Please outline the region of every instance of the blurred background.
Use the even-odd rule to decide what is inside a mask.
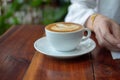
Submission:
[[[1,35],[8,29],[13,25],[31,24],[39,24],[37,25],[41,24],[46,25],[51,23],[60,21],[64,21],[64,18],[67,12],[67,9],[70,3],[70,1],[68,0],[0,0],[0,35]]]

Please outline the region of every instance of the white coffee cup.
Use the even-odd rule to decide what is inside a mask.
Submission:
[[[47,39],[49,43],[52,48],[58,51],[71,51],[75,49],[76,49],[76,48],[82,40],[83,41],[84,41],[88,39],[88,37],[89,39],[91,35],[91,31],[87,28],[85,28],[79,24],[71,23],[61,22],[56,23],[50,24],[45,27],[45,31]],[[84,37],[84,32],[87,31],[87,36]]]

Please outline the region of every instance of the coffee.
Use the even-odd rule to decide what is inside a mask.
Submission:
[[[59,22],[50,24],[49,25],[45,27],[45,32],[47,39],[47,40],[52,48],[55,50],[60,51],[70,51],[75,50],[77,46],[78,46],[80,42],[86,40],[90,37],[91,33],[91,31],[87,28],[85,28],[78,24],[65,22]],[[84,37],[84,33],[86,30],[88,34],[87,34],[85,38],[82,37]]]
[[[58,32],[69,32],[76,31],[82,29],[82,26],[78,24],[72,23],[58,22],[60,23],[54,23],[47,26],[46,25],[46,29],[51,31]]]

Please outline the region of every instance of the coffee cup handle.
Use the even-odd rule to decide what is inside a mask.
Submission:
[[[82,41],[84,41],[88,39],[89,37],[90,39],[91,34],[91,30],[87,28],[82,29],[85,30],[83,32],[87,31],[87,35],[85,36],[83,36]]]

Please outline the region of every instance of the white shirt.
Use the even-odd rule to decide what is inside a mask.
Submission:
[[[99,13],[108,17],[114,20],[118,23],[120,24],[120,0],[71,0],[71,4],[68,9],[68,13],[65,19],[65,22],[71,22],[78,23],[84,25],[84,24],[88,17],[94,13]]]

